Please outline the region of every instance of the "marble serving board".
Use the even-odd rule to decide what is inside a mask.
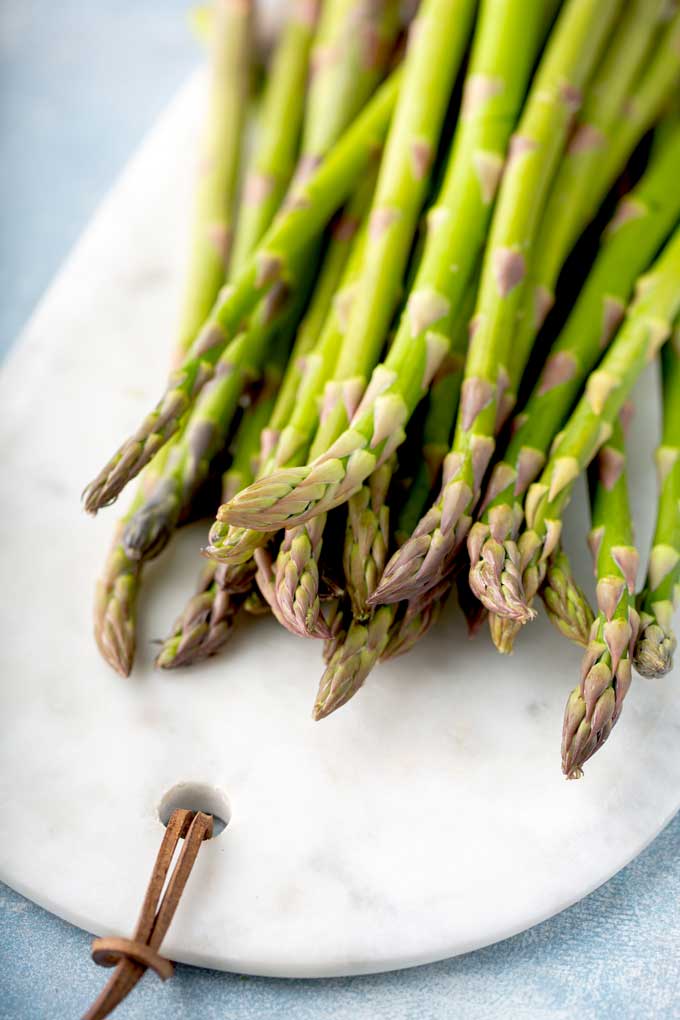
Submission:
[[[130,933],[162,833],[159,805],[205,806],[231,818],[225,831],[203,848],[164,949],[172,958],[241,972],[288,976],[317,976],[381,971],[451,956],[509,936],[568,906],[609,878],[647,844],[680,806],[680,704],[677,673],[659,682],[635,679],[621,721],[604,752],[589,763],[583,782],[566,783],[559,772],[562,707],[578,672],[579,654],[540,620],[521,639],[513,658],[498,657],[484,633],[472,644],[452,612],[412,655],[377,669],[361,694],[329,720],[314,724],[309,715],[320,669],[320,645],[289,636],[269,620],[246,621],[223,656],[192,670],[166,674],[153,671],[154,640],[164,635],[195,581],[206,524],[183,531],[165,556],[149,569],[141,610],[138,665],[129,681],[116,676],[99,658],[91,634],[91,593],[117,515],[114,507],[89,520],[80,509],[80,489],[158,394],[176,319],[203,82],[197,77],[180,94],[116,186],[44,300],[0,375],[2,638],[0,642],[0,879],[67,919],[95,933]],[[633,495],[641,547],[648,547],[655,484],[651,456],[658,426],[652,371],[639,389],[649,407],[632,431]],[[588,578],[585,499],[580,491],[570,512],[568,540],[578,571]]]

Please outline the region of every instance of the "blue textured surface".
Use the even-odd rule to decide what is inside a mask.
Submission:
[[[181,966],[167,986],[148,975],[115,1016],[151,1020],[200,1016],[207,1020],[255,1020],[291,1016],[299,1020],[449,1020],[538,1020],[680,1018],[680,815],[643,855],[596,893],[558,917],[499,945],[447,962],[388,975],[312,982],[243,978]],[[57,6],[44,0],[4,0],[0,6],[0,240],[0,352],[9,345],[123,163],[198,57],[183,18],[187,0],[61,0]],[[0,885],[0,1020],[33,1020],[80,1016],[107,976],[89,961],[89,937]]]

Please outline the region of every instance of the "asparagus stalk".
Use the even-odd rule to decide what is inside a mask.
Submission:
[[[608,157],[608,167],[606,173],[609,179],[613,179],[637,143],[659,118],[680,88],[680,10],[670,7],[671,17],[656,46],[653,57],[637,83],[633,94],[627,101],[617,122]]]
[[[380,88],[321,165],[297,191],[297,198],[270,227],[258,248],[229,286],[224,289],[180,368],[171,374],[165,394],[156,406],[85,490],[84,499],[86,509],[92,513],[114,501],[127,482],[137,474],[175,433],[190,406],[204,385],[214,376],[217,363],[243,320],[272,288],[286,277],[290,260],[303,251],[319,235],[330,218],[352,191],[365,168],[371,153],[384,137],[399,90],[400,76],[398,69]]]
[[[241,269],[271,223],[280,206],[293,174],[297,158],[305,106],[304,102],[310,55],[318,14],[318,0],[294,0],[275,49],[266,82],[260,111],[255,152],[248,166],[239,210],[230,266],[232,276]],[[197,327],[202,326],[214,303],[214,297]]]
[[[343,563],[347,592],[355,619],[366,620],[370,613],[368,600],[375,590],[380,579],[387,559],[389,532],[389,507],[387,501],[388,492],[396,464],[394,455],[372,474],[366,484],[348,501],[346,531],[343,555]]]
[[[577,126],[573,132],[548,199],[531,264],[519,325],[514,339],[510,369],[511,385],[506,400],[506,415],[511,408],[537,333],[553,303],[557,279],[571,249],[584,228],[592,219],[598,207],[624,166],[641,136],[629,134],[629,149],[615,148],[618,162],[614,163],[608,158],[614,144],[625,101],[634,95],[640,70],[646,63],[662,13],[666,6],[665,0],[634,0],[625,6],[610,43],[587,91]]]
[[[201,575],[197,589],[174,625],[172,633],[164,642],[156,661],[156,665],[166,669],[189,665],[216,654],[231,636],[234,621],[249,593],[253,577],[246,579],[242,591],[228,591],[222,575],[224,567],[208,561]],[[261,432],[269,420],[276,397],[287,353],[287,344],[280,342],[263,374],[263,381],[256,398],[246,409],[236,437],[234,454],[230,468],[223,476],[223,497],[227,497],[251,481],[255,473],[259,451]]]
[[[385,363],[376,368],[366,394],[350,426],[314,463],[262,479],[221,511],[223,517],[258,529],[300,523],[350,497],[370,474],[380,459],[386,459],[402,438],[404,425],[427,389],[439,362],[448,354],[450,331],[482,246],[507,143],[521,102],[543,27],[545,6],[486,0],[476,35],[459,125],[440,196],[429,216],[428,236],[420,265],[398,332]]]
[[[547,567],[545,580],[540,592],[549,619],[560,633],[571,641],[584,647],[588,646],[590,633],[594,620],[594,615],[586,596],[576,581],[568,557],[560,547],[550,558]]]
[[[429,175],[429,171],[458,64],[461,58],[473,7],[469,0],[448,1],[428,0],[418,15],[418,31],[406,57],[404,85],[389,134],[372,205],[363,269],[354,298],[344,341],[337,364],[331,398],[326,401],[326,414],[312,452],[324,451],[345,429],[365,385],[365,378],[379,355],[397,300]],[[285,538],[277,561],[275,586],[281,611],[296,632],[315,631],[319,618],[317,557],[320,553],[324,521],[316,521],[308,526],[301,526]]]
[[[125,528],[123,539],[126,554],[132,559],[150,560],[160,554],[189,508],[196,493],[207,477],[211,462],[224,447],[229,429],[246,385],[256,379],[274,338],[287,320],[296,321],[307,297],[310,283],[307,268],[297,259],[291,262],[291,276],[284,282],[279,282],[259,307],[251,324],[228,345],[209,384],[204,387],[195,404],[181,436],[173,445],[163,470],[144,504],[134,515]],[[282,330],[290,340],[289,330]]]
[[[385,57],[382,55],[380,37],[386,49],[394,32],[394,2],[379,4],[369,10],[358,11],[343,1],[328,4],[315,44],[316,52],[323,50],[331,58],[317,62],[308,100],[301,157],[289,202],[293,202],[301,180],[316,166],[363,102],[382,69]],[[290,117],[287,108],[292,102],[294,123],[299,121],[298,108],[301,110],[302,95],[286,95],[305,81],[302,66],[309,48],[311,25],[317,15],[315,10],[300,14],[302,25],[294,19],[279,48],[280,56],[275,60],[265,105],[261,142],[254,163],[255,181],[261,181],[263,172],[270,175],[272,187],[254,189],[263,199],[239,217],[236,249],[243,254],[236,267],[249,255],[276,208],[270,198],[275,191],[279,200],[290,175],[281,175],[281,166],[289,170],[293,153],[290,149]],[[214,653],[227,638],[233,618],[248,589],[256,567],[252,560],[231,568],[225,563],[213,564],[203,571],[199,589],[177,624],[170,648],[164,648],[161,665],[177,664],[175,650],[179,647],[181,664]],[[265,447],[271,446],[293,410],[301,364],[316,343],[350,250],[353,235],[371,182],[363,183],[357,196],[336,223],[311,304],[299,330],[283,383],[268,423],[263,420],[260,425]],[[361,74],[355,75],[353,89],[345,89],[342,98],[333,103],[333,115],[330,118],[319,98],[327,99],[343,68],[356,70],[361,63]],[[245,474],[232,468],[225,476],[224,493],[226,499],[239,489],[234,482]],[[248,417],[245,422],[246,436],[240,441],[247,449],[251,443]],[[338,43],[352,30],[356,37],[346,46]],[[291,159],[285,160],[286,145],[291,152]]]
[[[363,685],[376,663],[383,657],[401,654],[414,645],[431,627],[448,592],[448,586],[426,604],[421,600],[401,606],[395,604],[376,608],[367,620],[343,618],[343,612],[338,612],[326,643],[326,669],[321,679],[313,716],[318,719],[329,714],[352,697]],[[461,306],[459,317],[452,330],[452,352],[440,367],[431,387],[428,408],[423,427],[422,450],[418,470],[396,518],[395,537],[397,543],[407,538],[425,506],[438,477],[448,446],[455,417],[460,389],[469,315],[474,306],[475,288],[471,286]]]
[[[656,525],[645,584],[638,603],[641,623],[640,633],[635,646],[634,663],[636,670],[644,677],[658,677],[667,674],[672,667],[672,658],[676,645],[676,640],[672,627],[673,612],[680,596],[680,331],[676,329],[672,343],[667,344],[662,353],[663,407],[663,427],[661,444],[655,453],[659,480],[659,498]]]
[[[380,607],[372,616],[368,623],[352,622],[344,639],[334,652],[321,679],[313,711],[313,718],[317,721],[327,716],[345,704],[358,690],[379,658],[387,644],[392,616],[392,607]]]
[[[230,265],[232,276],[239,271],[270,224],[292,177],[303,114],[309,55],[318,13],[318,4],[297,0],[280,37],[266,84],[254,153],[248,166]],[[229,590],[240,595],[249,587],[254,568],[237,579],[225,577],[226,570],[210,563],[201,572],[198,589],[175,626],[175,634],[165,645],[158,660],[160,665],[184,664],[217,651],[229,635],[234,618],[243,598],[229,599]],[[267,379],[272,373],[272,366],[265,373],[264,398],[246,415],[237,439],[237,449],[252,446],[252,421],[259,424],[257,440],[267,421],[260,421],[261,407],[271,414],[273,399]],[[182,492],[190,500],[193,482],[182,478],[182,470],[195,473],[195,465],[189,456],[182,462],[176,460],[174,478],[167,482],[170,516],[175,518],[181,510],[179,503]],[[222,412],[224,419],[210,445],[215,450],[230,421],[237,379],[232,379],[222,390]],[[245,484],[252,479],[252,473],[246,476],[233,463],[223,478],[223,494],[238,491],[235,482],[240,476]],[[158,513],[158,506],[137,508],[142,512],[142,536]],[[266,347],[271,331],[255,323],[254,346]],[[306,335],[302,327],[291,358],[298,358],[304,351]],[[200,436],[204,429],[199,406],[194,414]],[[199,398],[198,405],[208,399],[215,405],[218,394]],[[172,530],[172,522],[166,520],[166,531]]]
[[[523,518],[522,502],[527,489],[543,467],[550,444],[567,417],[583,385],[619,325],[636,279],[646,268],[680,216],[680,195],[674,185],[680,160],[680,132],[678,128],[654,158],[635,190],[621,200],[603,237],[600,250],[585,285],[559,337],[551,349],[540,378],[521,414],[513,422],[512,436],[502,459],[494,467],[484,496],[480,519],[471,529],[467,547],[471,557],[470,587],[490,611],[502,602],[500,570],[516,581],[519,569],[517,541]]]
[[[303,154],[295,183],[305,179],[370,92],[383,68],[397,28],[397,6],[392,0],[369,6],[337,0],[326,7],[315,49],[315,71],[309,99]],[[265,467],[280,458],[295,459],[296,449],[305,449],[316,419],[317,388],[327,377],[338,353],[333,318],[319,343],[318,357],[305,357],[305,378],[303,386],[300,361],[311,349],[334,300],[338,302],[338,317],[347,313],[348,303],[340,304],[341,297],[349,297],[349,282],[358,277],[364,241],[358,242],[347,275],[344,294],[336,296],[337,284],[345,269],[353,236],[373,191],[375,178],[371,171],[362,183],[337,226],[310,312],[299,337],[274,415],[265,435],[268,456],[263,458]],[[232,584],[250,571],[253,550],[266,542],[267,536],[248,534],[247,530],[223,529],[218,524],[212,533],[208,555],[214,555],[218,544],[226,584]],[[312,578],[309,571],[316,568],[315,562],[301,576],[295,572],[301,558],[300,543],[306,549],[309,536],[305,535],[288,546],[288,591],[295,576],[290,602],[305,619],[304,605],[310,601],[318,617],[318,573]],[[299,599],[294,600],[298,580],[300,584]],[[293,421],[280,433],[292,415]],[[234,563],[235,545],[239,550]]]
[[[242,134],[244,130],[249,87],[252,22],[252,0],[222,0],[214,7],[214,29],[211,35],[211,76],[209,106],[199,166],[190,261],[180,328],[178,350],[184,353],[191,347],[211,310],[225,278],[232,238],[232,208],[238,180]]]
[[[431,382],[428,408],[423,425],[422,451],[397,521],[396,541],[400,544],[407,539],[416,523],[439,476],[442,464],[448,450],[459,398],[468,339],[468,325],[473,312],[478,281],[478,274],[461,299],[455,322],[451,326],[450,350]],[[390,511],[386,500],[396,461],[395,455],[382,464],[354,496],[349,499],[344,562],[346,585],[354,616],[361,620],[370,614],[369,600],[382,576],[386,561]],[[410,607],[408,619],[420,618],[418,625],[426,633],[425,615]],[[434,622],[434,612],[426,615]],[[415,623],[409,630],[416,632]]]
[[[589,541],[594,554],[597,583],[598,616],[593,624],[581,668],[581,679],[569,697],[565,712],[562,741],[562,770],[569,779],[581,778],[583,765],[605,742],[620,715],[624,699],[631,682],[631,659],[640,620],[635,608],[634,589],[639,557],[634,545],[626,478],[623,428],[616,422],[610,440],[603,446],[590,474],[592,527]]]
[[[223,283],[231,233],[230,219],[236,188],[249,75],[248,57],[251,27],[251,4],[227,1],[216,7],[215,29],[212,35],[212,57],[210,103],[204,137],[195,205],[192,246],[182,314],[172,364],[178,365],[194,340]],[[133,664],[136,642],[136,609],[142,574],[142,564],[127,555],[122,542],[124,532],[132,517],[142,506],[164,469],[167,450],[152,467],[147,468],[129,510],[118,524],[102,575],[96,586],[94,610],[94,635],[102,656],[121,675],[128,676]]]
[[[534,615],[530,605],[543,581],[548,559],[560,541],[562,514],[569,501],[575,480],[611,435],[612,425],[630,394],[633,386],[646,362],[652,359],[668,338],[674,321],[680,311],[680,228],[677,228],[649,273],[638,281],[637,295],[630,308],[625,321],[598,367],[589,377],[583,395],[555,443],[549,460],[539,480],[529,487],[524,506],[526,528],[519,538],[517,566],[521,576],[513,606],[496,606],[496,612],[521,625]],[[471,540],[471,561],[477,563],[479,551]]]
[[[312,80],[307,104],[303,145],[304,156],[298,168],[298,178],[303,181],[318,164],[373,93],[388,64],[400,25],[398,0],[327,0],[323,5],[319,27],[312,54]]]
[[[469,350],[455,436],[445,468],[442,492],[413,533],[389,563],[374,601],[387,602],[414,595],[435,586],[450,571],[452,561],[467,533],[484,474],[494,451],[494,440],[502,399],[509,382],[508,365],[515,320],[520,307],[527,264],[535,243],[542,210],[564,146],[574,111],[620,6],[616,3],[596,4],[589,0],[569,0],[562,9],[537,72],[521,118],[501,184],[485,256],[475,318],[476,327]]]
[[[327,258],[332,262],[334,276],[338,262],[342,262],[342,273],[338,289],[332,295],[326,285],[324,268],[310,312],[316,326],[321,324],[315,300],[321,292],[330,299],[322,330],[314,347],[302,360],[293,353],[272,418],[263,436],[266,449],[263,453],[260,475],[266,474],[277,465],[295,463],[305,456],[319,420],[319,406],[326,382],[332,375],[342,343],[358,279],[362,270],[367,230],[366,215],[372,197],[375,180],[374,172],[370,172],[348,205],[346,211],[338,222]],[[218,511],[218,518],[211,530],[206,554],[217,561],[231,566],[235,570],[251,560],[255,549],[268,543],[268,533],[228,525],[221,520]],[[309,338],[310,332],[307,319],[302,329]],[[295,347],[299,351],[300,333]]]

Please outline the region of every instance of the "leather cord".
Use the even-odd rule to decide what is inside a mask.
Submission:
[[[202,842],[212,836],[213,818],[205,813],[178,809],[171,815],[157,856],[133,938],[107,937],[94,939],[92,946],[92,958],[98,965],[115,968],[113,975],[94,1003],[84,1015],[83,1020],[101,1020],[109,1015],[134,987],[147,969],[152,969],[163,981],[172,976],[174,968],[171,962],[160,955],[158,951],[173,918]],[[184,839],[175,867],[168,877],[177,846]]]

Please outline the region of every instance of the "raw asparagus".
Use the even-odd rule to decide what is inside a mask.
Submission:
[[[590,474],[592,527],[589,538],[595,561],[598,612],[582,662],[580,681],[569,697],[565,712],[562,741],[562,767],[568,779],[581,778],[583,765],[605,742],[621,713],[623,702],[631,682],[631,659],[639,624],[634,595],[639,556],[634,546],[625,468],[626,462],[622,425],[615,421],[611,437],[602,448]]]
[[[567,138],[575,109],[619,9],[619,3],[594,3],[590,0],[571,0],[562,8],[535,77],[514,139],[502,182],[487,245],[475,318],[475,329],[469,348],[455,437],[446,463],[441,494],[416,528],[411,539],[393,556],[374,599],[385,602],[415,595],[437,584],[447,573],[471,523],[471,514],[495,446],[494,436],[509,380],[508,367],[512,336],[523,293],[523,283],[540,223],[540,215]]]
[[[594,615],[586,596],[574,577],[570,562],[563,549],[559,548],[551,557],[548,563],[544,582],[540,592],[548,617],[558,631],[571,641],[583,647],[587,646],[594,619]]]
[[[320,718],[329,714],[352,697],[363,685],[371,671],[383,655],[404,653],[434,624],[449,587],[426,604],[420,600],[400,606],[395,604],[374,609],[367,620],[354,619],[350,611],[337,613],[326,647],[329,651],[316,700],[314,718]],[[439,475],[455,418],[462,376],[462,364],[467,336],[467,321],[474,304],[475,290],[472,286],[461,307],[461,313],[452,330],[452,353],[440,367],[431,387],[428,408],[423,427],[421,454],[417,474],[409,486],[407,497],[399,509],[395,524],[395,539],[397,544],[408,536],[426,504]]]
[[[230,266],[232,276],[243,267],[254,248],[270,225],[283,199],[293,174],[298,154],[310,55],[318,14],[318,0],[292,0],[290,12],[273,55],[266,81],[259,114],[254,154],[248,165],[239,209]],[[202,326],[214,303],[214,298],[209,304],[198,327]]]
[[[236,188],[249,78],[248,57],[252,15],[251,4],[228,1],[218,6],[211,45],[212,55],[210,102],[199,166],[190,261],[180,325],[172,359],[172,368],[180,364],[214,302],[223,283],[231,233],[231,213]],[[104,570],[96,586],[94,612],[94,635],[102,656],[120,675],[129,675],[134,660],[136,641],[136,609],[142,573],[142,564],[127,555],[122,543],[123,534],[134,513],[141,508],[164,470],[167,451],[145,472],[130,508],[118,524]]]
[[[638,606],[641,623],[640,633],[634,650],[634,664],[637,672],[646,677],[658,677],[667,674],[672,667],[672,658],[677,643],[673,630],[673,612],[680,598],[680,330],[675,330],[672,343],[668,343],[662,351],[663,411],[663,427],[661,443],[656,452],[656,461],[659,481],[659,498],[656,524],[644,588],[640,595]]]
[[[233,229],[232,218],[233,202],[237,187],[242,137],[248,104],[252,23],[252,0],[225,0],[215,5],[213,30],[211,34],[211,75],[209,105],[200,158],[189,268],[180,328],[179,351],[186,352],[193,344],[211,309],[224,282],[229,260]]]
[[[522,615],[513,607],[496,606],[496,612],[521,624],[533,616],[530,604],[543,581],[547,562],[560,540],[562,514],[569,501],[575,480],[610,436],[613,423],[629,396],[635,382],[646,362],[653,358],[669,337],[675,319],[680,311],[680,227],[675,232],[648,274],[638,281],[636,297],[619,332],[596,370],[590,374],[583,395],[556,441],[549,460],[539,480],[529,487],[524,506],[526,528],[519,537],[517,567],[521,576],[515,599],[524,607]],[[479,549],[471,548],[471,562],[477,562]]]
[[[152,458],[175,433],[189,408],[204,385],[213,377],[216,365],[243,320],[276,283],[285,278],[289,262],[320,234],[330,218],[354,188],[376,146],[381,145],[400,88],[400,74],[398,68],[375,94],[322,164],[297,191],[297,200],[286,209],[267,232],[261,243],[231,284],[224,289],[181,366],[170,377],[166,391],[157,405],[86,489],[84,495],[85,508],[92,513],[114,501],[122,489]]]
[[[362,271],[353,300],[347,329],[334,374],[332,401],[326,400],[326,413],[313,446],[312,456],[327,449],[346,429],[364,389],[367,376],[378,359],[398,297],[442,124],[457,69],[461,60],[474,7],[468,0],[426,0],[419,10],[416,35],[409,46],[404,69],[404,82],[386,144],[373,202]],[[275,573],[281,611],[294,628],[315,628],[319,606],[312,587],[319,582],[316,560],[320,552],[324,522],[320,519],[308,525],[302,524],[285,538]],[[299,599],[296,593],[296,580],[300,587]]]
[[[673,185],[680,162],[680,130],[676,129],[655,157],[635,190],[622,198],[603,237],[600,251],[570,317],[552,348],[539,380],[521,414],[513,422],[512,436],[502,459],[495,465],[486,489],[479,521],[472,526],[468,542],[471,558],[470,587],[490,610],[503,601],[499,589],[501,568],[516,579],[519,571],[517,541],[523,518],[522,502],[526,491],[544,465],[548,449],[565,420],[584,383],[619,326],[637,277],[644,271],[680,216],[680,193]]]
[[[299,522],[348,498],[401,438],[403,426],[427,389],[440,361],[446,356],[450,339],[450,330],[482,246],[509,135],[513,128],[540,38],[546,8],[541,5],[487,2],[483,5],[463,101],[462,114],[440,197],[430,213],[427,241],[405,313],[385,364],[377,366],[365,397],[349,429],[313,464],[293,471],[276,473],[247,490],[222,513],[257,528]]]
[[[157,665],[165,669],[188,665],[215,654],[222,648],[231,635],[234,620],[250,591],[251,578],[243,591],[235,592],[226,589],[221,573],[225,569],[220,565],[208,561],[203,571],[196,591],[175,623],[172,634],[165,640],[156,661]],[[287,350],[286,345],[282,341],[263,374],[263,382],[254,401],[246,409],[235,440],[235,449],[230,469],[224,473],[222,495],[226,498],[247,484],[254,477],[260,446],[260,436],[270,417],[280,383]]]
[[[568,255],[579,235],[590,221],[639,140],[641,135],[628,135],[630,146],[625,150],[616,144],[616,164],[609,157],[617,135],[624,103],[634,95],[640,69],[644,66],[666,5],[665,0],[633,0],[625,6],[605,53],[585,94],[583,106],[549,195],[531,261],[520,321],[514,338],[510,370],[511,380],[503,415],[504,419],[511,409],[537,333],[553,303],[556,282]]]

